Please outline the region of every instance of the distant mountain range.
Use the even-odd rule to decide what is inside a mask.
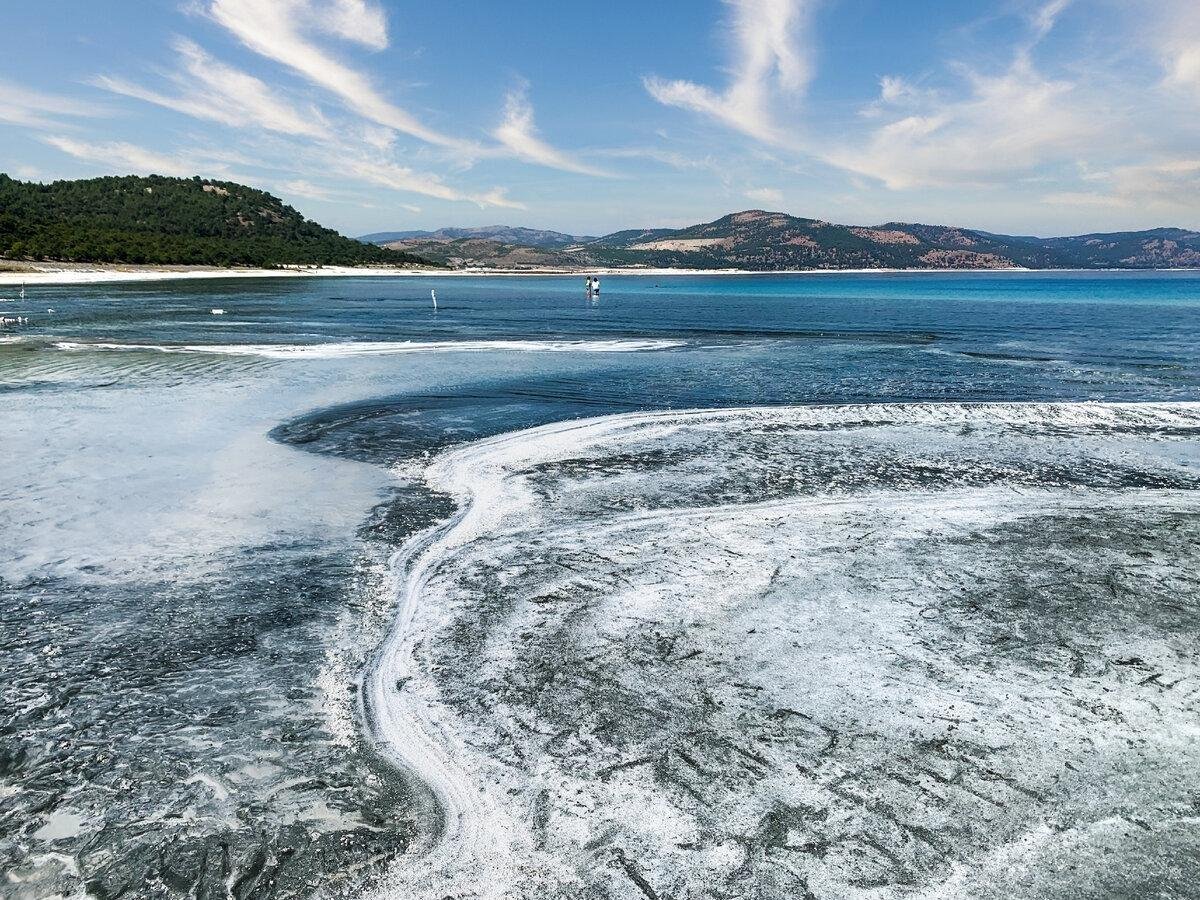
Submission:
[[[232,182],[207,179],[123,176],[48,183],[21,182],[0,173],[0,256],[12,260],[273,266],[292,264],[384,264],[572,271],[601,267],[764,270],[769,271],[822,269],[1177,268],[1200,267],[1200,233],[1176,228],[1052,238],[1001,235],[967,228],[891,222],[872,226],[847,226],[775,212],[747,210],[686,228],[625,230],[601,238],[503,225],[378,233],[354,241],[319,225],[267,192]]]
[[[501,226],[472,229],[445,228],[435,232],[398,232],[365,236],[365,240],[457,268],[490,267],[518,269],[612,267],[772,270],[905,268],[928,269],[1183,268],[1200,267],[1200,232],[1174,228],[1050,238],[999,235],[968,228],[891,222],[872,226],[848,226],[761,210],[748,210],[682,229],[627,230],[596,238]]]
[[[404,231],[376,233],[362,236],[359,240],[381,246],[400,241],[447,242],[458,240],[484,239],[506,244],[549,249],[555,249],[595,241],[596,237],[571,235],[553,231],[499,225],[474,227],[452,227],[431,231]]]

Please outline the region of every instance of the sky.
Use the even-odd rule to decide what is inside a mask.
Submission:
[[[6,4],[0,68],[0,171],[28,180],[157,173],[237,181],[268,189],[312,218],[346,233],[504,223],[595,235],[631,227],[682,227],[750,207],[844,223],[921,222],[959,225],[1007,233],[1052,235],[1173,225],[1200,229],[1200,0],[578,0],[50,0]]]

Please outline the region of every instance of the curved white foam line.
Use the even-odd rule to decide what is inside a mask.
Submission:
[[[414,900],[428,890],[430,898],[449,895],[448,885],[457,877],[464,879],[464,886],[499,881],[487,878],[478,870],[489,855],[512,843],[512,826],[489,795],[479,790],[458,761],[463,750],[439,702],[416,687],[398,687],[398,682],[416,673],[413,652],[419,630],[409,631],[421,590],[442,554],[432,548],[410,572],[402,592],[393,634],[364,684],[373,715],[371,723],[384,750],[432,791],[440,808],[433,812],[440,816],[440,831],[425,836],[398,864],[381,894]],[[472,892],[472,896],[491,896]],[[493,896],[503,897],[503,890]]]
[[[665,339],[598,339],[594,340],[488,340],[341,342],[314,344],[251,344],[163,345],[68,341],[56,341],[54,346],[60,350],[154,351],[166,353],[196,353],[237,356],[255,356],[273,359],[328,358],[432,352],[473,352],[496,351],[533,352],[634,352],[670,349],[686,345],[686,341]]]
[[[430,630],[415,624],[424,587],[434,571],[455,550],[484,531],[487,521],[495,515],[505,488],[496,476],[510,462],[529,458],[524,440],[537,432],[540,452],[572,445],[569,436],[576,431],[593,429],[598,420],[558,424],[516,432],[467,445],[439,457],[425,474],[432,488],[452,494],[460,509],[450,521],[411,539],[392,559],[399,578],[397,615],[373,667],[366,673],[361,694],[370,713],[368,720],[382,749],[431,789],[440,806],[442,830],[431,847],[427,841],[399,863],[384,894],[404,898],[448,896],[458,888],[480,898],[506,898],[517,869],[534,853],[522,826],[475,784],[462,762],[467,752],[454,731],[454,714],[440,703],[434,691],[416,681],[410,690],[407,680],[420,674],[414,652]]]
[[[752,427],[784,424],[816,428],[870,425],[947,426],[978,423],[1070,429],[1099,427],[1200,428],[1200,402],[1167,403],[952,403],[774,407],[629,413],[544,425],[472,443],[441,453],[425,471],[431,488],[453,495],[460,511],[448,522],[412,539],[393,558],[398,594],[398,611],[373,667],[365,674],[361,695],[373,716],[368,720],[379,746],[429,787],[442,807],[443,830],[396,865],[389,893],[406,898],[446,896],[459,887],[477,897],[506,897],[519,871],[528,875],[533,854],[521,824],[472,779],[467,759],[472,755],[455,732],[454,714],[439,699],[433,686],[422,682],[414,650],[435,634],[440,612],[420,607],[428,579],[457,549],[487,531],[508,508],[523,501],[519,489],[507,476],[512,469],[542,462],[637,431],[659,430],[665,435],[681,427]]]

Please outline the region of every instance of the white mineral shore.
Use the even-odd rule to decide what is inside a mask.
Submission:
[[[1018,884],[1060,885],[1071,865],[1128,887],[1141,875],[1168,883],[1170,861],[1194,852],[1196,744],[1187,726],[1196,667],[1184,618],[1194,566],[1198,403],[931,403],[640,412],[555,423],[459,446],[436,456],[424,474],[429,487],[458,501],[453,519],[413,539],[394,559],[396,620],[360,690],[370,740],[436,797],[439,826],[394,865],[375,897],[408,900],[735,895],[742,884],[762,885],[762,898],[812,896],[869,898],[1014,896]],[[1114,487],[1112,473],[1135,457],[1138,473],[1122,471],[1133,487]]]
[[[755,271],[736,269],[618,268],[603,267],[570,269],[552,268],[511,270],[486,268],[455,269],[329,266],[316,267],[294,266],[275,269],[249,268],[224,268],[189,266],[93,266],[58,264],[39,264],[9,271],[0,270],[0,286],[11,285],[92,284],[118,282],[153,282],[179,280],[262,278],[413,277],[472,277],[581,276],[585,274],[612,276],[631,275],[660,277],[731,275],[746,276],[865,274],[893,274],[906,272],[967,274],[972,272],[993,273],[1034,271],[1022,268],[969,270],[961,269],[848,269]]]

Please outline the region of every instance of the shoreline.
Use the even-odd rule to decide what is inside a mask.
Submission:
[[[298,278],[433,277],[562,277],[594,274],[607,277],[748,276],[800,276],[927,274],[931,275],[1097,273],[1199,273],[1200,268],[1133,269],[1115,268],[1089,269],[1034,269],[1018,267],[990,269],[885,268],[762,270],[728,269],[636,268],[607,267],[570,269],[538,269],[524,270],[471,268],[467,269],[399,268],[335,266],[305,268],[295,267],[275,269],[172,266],[122,266],[100,267],[47,264],[16,271],[0,271],[0,286],[94,284],[191,280]]]

